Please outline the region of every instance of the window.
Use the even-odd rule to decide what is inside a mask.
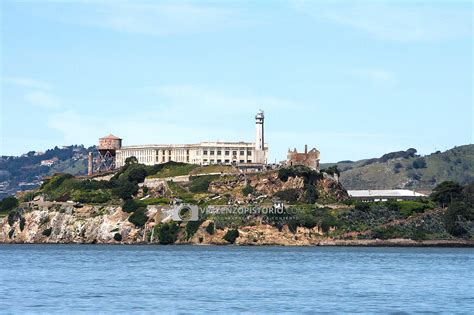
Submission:
[[[212,150],[210,151],[210,155],[214,155],[214,152],[216,151]]]
[[[165,158],[166,157],[162,156],[162,162],[165,162]]]
[[[221,163],[222,162],[221,159],[217,159],[217,163]]]
[[[214,159],[211,159],[210,162],[212,164],[214,164]]]
[[[190,149],[186,150],[186,154],[189,155],[189,150]]]
[[[242,149],[240,152],[240,155],[244,155],[244,151]]]
[[[247,155],[250,156],[251,156],[251,151],[247,151]]]
[[[208,153],[207,149],[206,151],[205,149],[203,152],[203,155],[207,155]]]
[[[218,150],[217,153],[217,155],[221,155],[222,154],[221,150]]]
[[[162,155],[165,155],[165,150],[162,150]]]
[[[229,164],[227,163],[230,163],[230,160],[226,159],[225,162],[225,163]]]
[[[232,155],[235,156],[237,155],[237,151],[232,151]]]
[[[239,163],[244,163],[244,160],[240,160]]]
[[[207,163],[209,161],[206,159],[202,159],[204,160],[202,161]]]
[[[229,156],[230,152],[231,151],[226,150],[225,153],[226,156]]]
[[[168,154],[171,155],[171,150],[168,150]]]
[[[252,161],[251,160],[247,160],[247,163],[252,163]]]

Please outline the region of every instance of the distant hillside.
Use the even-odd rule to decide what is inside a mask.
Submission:
[[[341,172],[341,176],[340,180],[346,189],[385,189],[406,188],[413,189],[430,190],[438,184],[448,180],[455,181],[463,185],[474,182],[474,145],[464,145],[442,152],[438,151],[426,156],[418,156],[415,149],[409,149],[405,151],[394,152],[386,154],[379,158],[356,161],[343,161],[336,163],[321,164],[321,168],[325,168],[336,164]]]
[[[86,148],[82,145],[73,145],[60,148],[56,147],[43,152],[39,152],[31,151],[19,157],[13,156],[0,156],[0,199],[6,196],[13,194],[17,191],[31,189],[38,187],[43,176],[50,175],[57,173],[69,173],[75,175],[85,174],[87,171],[87,158],[88,152],[94,149],[94,147]]]

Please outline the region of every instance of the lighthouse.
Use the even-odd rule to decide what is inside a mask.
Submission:
[[[255,117],[256,123],[256,131],[255,152],[255,163],[259,163],[264,164],[266,163],[265,159],[264,144],[264,111],[260,109],[257,113]]]

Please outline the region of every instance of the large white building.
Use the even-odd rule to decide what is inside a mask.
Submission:
[[[267,163],[268,145],[264,143],[264,113],[261,109],[255,117],[256,121],[256,142],[223,142],[219,141],[213,142],[201,142],[197,144],[172,144],[168,145],[162,144],[144,145],[124,146],[116,150],[116,167],[120,167],[124,165],[127,158],[132,156],[136,157],[139,163],[150,165],[163,163],[171,161],[180,162],[203,165],[221,164],[226,165],[247,165],[258,164],[262,165]]]

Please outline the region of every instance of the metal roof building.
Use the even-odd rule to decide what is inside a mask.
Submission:
[[[365,201],[385,201],[389,199],[402,200],[409,200],[416,199],[422,197],[426,197],[426,195],[410,190],[404,189],[398,189],[394,190],[349,190],[347,191],[351,199],[355,199]]]

